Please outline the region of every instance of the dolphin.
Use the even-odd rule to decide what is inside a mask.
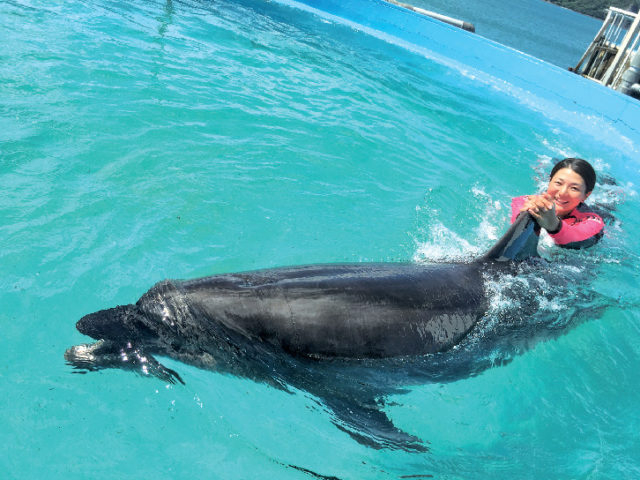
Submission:
[[[521,214],[500,240],[482,257],[467,263],[444,263],[425,265],[406,263],[352,263],[298,266],[216,275],[187,281],[165,280],[155,285],[134,304],[118,306],[86,315],[77,322],[78,331],[95,339],[96,343],[76,345],[65,351],[66,362],[80,372],[114,368],[128,369],[174,383],[185,383],[177,372],[162,365],[154,356],[164,356],[201,368],[225,372],[270,384],[285,390],[295,386],[311,393],[334,415],[334,423],[362,443],[375,447],[389,446],[414,450],[426,449],[420,440],[396,428],[382,411],[382,398],[390,392],[398,391],[398,365],[406,370],[408,362],[414,367],[428,363],[431,356],[451,350],[466,336],[486,313],[488,306],[486,279],[495,277],[530,255],[535,247],[534,221],[529,214]],[[364,377],[376,378],[367,385],[357,380]]]

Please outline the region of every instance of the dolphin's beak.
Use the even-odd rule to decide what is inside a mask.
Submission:
[[[80,333],[87,335],[97,340],[103,339],[114,340],[126,340],[131,334],[132,321],[138,316],[137,308],[133,305],[125,305],[92,313],[83,317],[77,322],[76,327]]]

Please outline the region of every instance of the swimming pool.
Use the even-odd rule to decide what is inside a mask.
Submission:
[[[274,2],[135,1],[127,3],[100,0],[90,3],[4,2],[0,9],[5,29],[0,66],[1,143],[0,188],[0,320],[3,330],[0,358],[2,467],[11,478],[189,478],[410,478],[634,478],[638,476],[638,279],[637,185],[639,136],[632,126],[596,112],[597,101],[617,105],[632,121],[638,110],[625,97],[587,85],[583,106],[533,81],[529,89],[508,66],[525,61],[520,54],[460,32],[438,31],[465,47],[458,56],[453,45],[434,42],[432,49],[361,26]],[[537,325],[512,352],[508,362],[453,381],[419,384],[386,398],[385,411],[395,425],[427,442],[428,453],[364,447],[334,425],[331,412],[303,389],[288,393],[264,384],[162,360],[185,378],[186,386],[174,386],[115,370],[74,375],[61,356],[68,346],[89,340],[75,331],[74,322],[87,312],[134,301],[156,281],[282,265],[352,261],[429,261],[469,259],[487,249],[507,225],[509,197],[534,191],[555,157],[574,155],[592,160],[601,176],[616,181],[599,185],[594,200],[614,212],[607,235],[591,256],[578,254],[561,261],[594,277],[580,287],[589,296],[558,325]],[[530,70],[543,78],[565,78],[560,69],[531,59]],[[494,68],[475,54],[489,48],[505,60]],[[572,308],[551,295],[539,298],[552,311]],[[479,338],[493,332],[491,323],[476,333]]]

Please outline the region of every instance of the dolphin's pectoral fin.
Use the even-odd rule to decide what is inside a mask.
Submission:
[[[64,354],[67,363],[73,367],[76,373],[85,373],[104,369],[115,368],[133,371],[143,376],[153,376],[173,384],[178,383],[185,384],[179,374],[173,370],[162,365],[152,356],[146,353],[139,348],[129,343],[124,346],[116,343],[103,340],[100,340],[92,344],[82,344],[71,347]]]
[[[429,449],[422,440],[397,428],[389,418],[381,409],[384,405],[379,401],[373,399],[369,402],[353,402],[335,397],[329,400],[323,399],[323,403],[331,410],[334,416],[333,422],[336,427],[348,434],[359,443],[375,449],[391,448],[414,452],[425,452]]]
[[[174,370],[164,366],[151,355],[146,354],[136,360],[136,361],[141,367],[134,371],[145,376],[153,376],[167,382],[174,384],[179,383],[185,386],[185,383],[179,374]]]

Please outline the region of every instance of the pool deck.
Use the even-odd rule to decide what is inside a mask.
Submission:
[[[396,39],[439,54],[473,69],[484,72],[530,94],[534,98],[555,103],[565,110],[593,117],[611,124],[623,135],[633,142],[636,149],[640,146],[640,101],[632,98],[556,66],[488,39],[381,0],[275,0],[279,3],[306,10],[334,21],[338,21],[355,26],[361,26],[365,31],[382,33],[383,37]]]

